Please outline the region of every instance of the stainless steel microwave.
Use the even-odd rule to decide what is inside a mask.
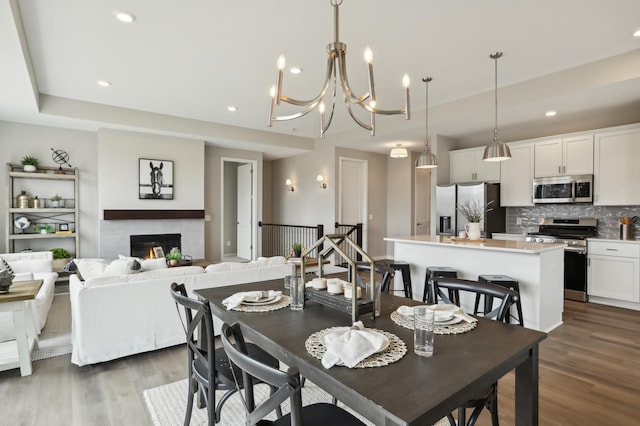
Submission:
[[[533,180],[533,202],[537,204],[548,203],[593,203],[593,175],[575,175],[573,176],[563,176],[557,177],[537,178]]]

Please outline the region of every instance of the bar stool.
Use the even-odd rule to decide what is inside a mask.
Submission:
[[[437,294],[436,296],[436,300],[431,300],[431,296],[428,291],[429,281],[439,277],[457,278],[457,272],[454,268],[441,266],[431,266],[426,268],[425,281],[424,290],[422,300],[424,303],[429,298],[428,303],[433,304],[437,303]],[[458,298],[457,292],[449,290],[449,297],[452,303],[459,303]]]
[[[396,271],[401,271],[402,275],[404,289],[404,293],[406,298],[412,298],[412,286],[410,270],[410,264],[405,261],[395,261],[389,264],[390,267]]]
[[[503,275],[480,275],[477,281],[491,283],[505,287],[515,291],[520,295],[518,281],[511,277]],[[506,319],[506,322],[511,323],[511,318],[515,318],[520,326],[524,326],[521,302],[520,296],[516,302],[517,318],[511,313]],[[491,312],[493,304],[493,298],[489,296],[485,296],[484,299],[483,315],[487,313]],[[476,295],[474,310],[474,315],[479,314],[479,309],[480,295]]]

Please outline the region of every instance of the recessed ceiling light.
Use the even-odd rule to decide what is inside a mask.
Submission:
[[[233,112],[237,111],[237,108],[234,106],[228,106],[227,109],[228,111]]]
[[[545,114],[545,116],[550,117],[552,117],[556,115],[558,113],[555,111],[547,111]]]
[[[633,35],[633,36],[638,37],[640,37],[640,30],[638,30],[634,32]]]
[[[98,80],[97,83],[100,86],[104,87],[108,87],[112,85],[113,84],[109,81],[105,80]]]
[[[125,11],[114,11],[114,16],[120,21],[124,23],[132,23],[136,20],[136,16],[129,12]]]
[[[290,70],[289,68],[291,74],[300,74],[302,72],[302,68],[293,66],[294,67],[290,67]]]

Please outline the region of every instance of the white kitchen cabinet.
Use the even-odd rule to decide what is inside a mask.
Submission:
[[[640,302],[640,243],[625,243],[588,240],[588,271],[587,282],[589,295],[630,302]]]
[[[557,176],[590,174],[594,174],[594,140],[593,135],[586,135],[572,137],[548,140],[542,141],[535,143],[535,170],[534,175],[536,178]]]
[[[594,160],[594,205],[608,206],[619,205],[640,205],[640,191],[639,187],[640,179],[640,128],[614,132],[597,134],[595,139]]]
[[[450,151],[450,183],[489,182],[500,182],[500,162],[493,162],[483,161],[484,147]]]
[[[525,144],[509,144],[512,157],[510,160],[500,162],[500,189],[501,193],[500,200],[501,206],[507,207],[524,206],[532,206],[532,182],[534,166],[534,143],[527,143]]]

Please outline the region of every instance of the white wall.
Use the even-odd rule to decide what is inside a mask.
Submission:
[[[69,161],[72,166],[78,168],[79,174],[79,195],[80,255],[84,257],[97,257],[99,252],[98,245],[98,228],[97,203],[98,198],[97,181],[97,137],[95,133],[82,131],[0,121],[0,158],[3,165],[7,163],[18,164],[24,155],[30,155],[39,159],[40,166],[58,166],[51,158],[51,148],[65,150],[69,155]],[[1,224],[0,229],[3,251],[7,251],[6,243],[7,219],[6,211],[9,196],[5,195],[0,198],[0,220]],[[47,198],[50,194],[30,194],[42,198]]]

